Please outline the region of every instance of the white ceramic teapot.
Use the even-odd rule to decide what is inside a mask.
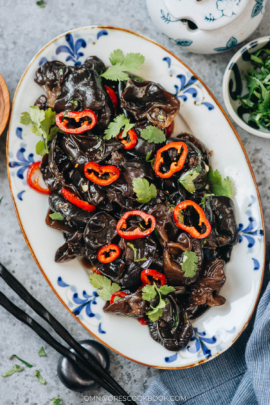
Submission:
[[[207,54],[229,50],[243,41],[253,33],[260,23],[264,13],[267,0],[146,0],[150,16],[157,27],[169,40],[178,45],[184,50],[196,53]]]

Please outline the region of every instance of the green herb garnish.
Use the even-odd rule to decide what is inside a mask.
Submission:
[[[211,197],[215,195],[215,194],[210,193],[208,194],[204,194],[204,195],[201,201],[201,205],[204,207],[205,207],[206,199],[209,197]]]
[[[52,220],[59,220],[61,221],[65,219],[60,213],[56,212],[53,213],[49,215]]]
[[[53,401],[53,405],[61,405],[61,401],[60,397],[56,397],[50,400]]]
[[[0,200],[0,205],[2,203],[3,197],[1,197]]]
[[[38,354],[40,357],[46,357],[47,356],[45,350],[43,346],[42,346],[39,351]]]
[[[153,285],[147,285],[142,288],[142,296],[143,300],[150,301],[158,294],[159,298],[158,306],[154,307],[151,306],[152,309],[145,314],[148,315],[149,319],[153,321],[154,322],[158,320],[163,314],[163,309],[166,305],[167,301],[162,298],[162,295],[166,295],[170,293],[175,291],[175,288],[170,286],[166,285],[159,287],[158,288],[156,284],[154,281]]]
[[[36,154],[43,156],[47,153],[49,153],[48,146],[48,142],[52,141],[55,135],[59,132],[59,128],[55,124],[55,119],[56,113],[49,108],[45,111],[40,109],[36,106],[30,106],[30,113],[24,111],[21,115],[20,122],[25,125],[33,124],[30,129],[35,135],[44,137],[38,142],[36,146]]]
[[[227,176],[223,181],[221,175],[218,170],[215,170],[215,173],[211,168],[208,174],[208,180],[210,191],[216,195],[221,196],[226,196],[231,198],[233,194],[231,180]]]
[[[36,1],[36,5],[37,5],[41,8],[45,8],[44,0],[38,0],[40,1]]]
[[[238,96],[243,106],[249,113],[248,123],[254,123],[257,128],[261,126],[268,129],[270,128],[270,49],[262,49],[251,55],[251,62],[255,66],[246,74],[247,86],[250,92],[242,97]]]
[[[76,100],[70,102],[76,106],[78,106],[78,101]]]
[[[13,368],[6,372],[7,373],[2,374],[2,378],[3,376],[4,378],[9,376],[17,372],[22,372],[20,371],[24,370],[24,367],[20,367],[19,365],[14,365]]]
[[[154,144],[162,143],[166,141],[166,137],[163,131],[160,129],[154,126],[147,126],[146,128],[142,130],[140,136],[144,139],[148,141],[150,143],[156,143]]]
[[[137,194],[137,201],[141,203],[147,203],[153,198],[157,196],[157,190],[155,185],[153,184],[150,185],[148,181],[145,179],[139,178],[135,178],[132,183],[134,192]]]
[[[133,250],[134,256],[134,262],[138,262],[145,261],[148,259],[144,256],[143,258],[139,259],[137,259],[137,253],[138,249],[136,248],[135,247],[132,243],[127,243],[128,246]]]
[[[48,384],[47,383],[46,380],[42,377],[39,370],[36,370],[34,374],[34,376],[38,378],[39,382],[44,385]]]
[[[186,250],[184,254],[183,260],[182,269],[184,272],[185,277],[189,277],[190,278],[194,277],[198,268],[197,264],[198,262],[198,257],[195,252],[194,252],[187,250]]]
[[[126,118],[124,114],[121,114],[114,118],[114,122],[111,122],[108,127],[105,131],[105,135],[104,140],[109,140],[116,137],[120,132],[123,127],[122,139],[123,138],[127,137],[127,132],[134,127],[134,124],[130,124],[130,119]]]
[[[195,180],[199,175],[201,171],[201,165],[200,164],[196,167],[197,168],[191,169],[180,176],[179,181],[184,187],[188,192],[193,193],[197,190],[196,189],[194,183]]]
[[[154,168],[154,166],[155,158],[150,159],[152,154],[152,151],[151,151],[149,152],[148,152],[145,159],[146,159],[146,161],[150,163],[152,168]]]
[[[117,291],[121,290],[121,288],[118,284],[114,283],[111,282],[111,280],[104,276],[98,274],[92,273],[94,274],[90,274],[89,279],[90,277],[90,283],[93,287],[97,288],[97,293],[99,294],[100,298],[104,300],[105,301],[109,301],[111,297],[112,294]]]
[[[9,359],[11,359],[15,357],[16,358],[24,364],[29,368],[32,368],[33,366],[27,362],[18,357],[16,354],[14,354],[10,356]]]
[[[142,65],[145,61],[145,57],[139,53],[128,53],[125,58],[123,53],[119,48],[111,54],[109,59],[112,64],[112,66],[107,69],[101,76],[109,80],[117,81],[121,81],[128,80],[129,76],[127,72],[136,72],[141,69]]]

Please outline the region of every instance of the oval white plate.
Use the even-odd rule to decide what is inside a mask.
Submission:
[[[88,331],[103,343],[115,351],[131,360],[148,366],[162,368],[184,368],[203,363],[229,348],[245,328],[257,303],[263,277],[265,255],[264,226],[260,199],[254,176],[247,156],[238,136],[224,112],[206,87],[187,66],[167,50],[154,42],[133,32],[117,28],[99,26],[76,29],[53,40],[36,55],[27,68],[17,88],[14,98],[7,142],[8,173],[13,200],[20,225],[29,248],[38,266],[54,292],[65,306]],[[117,48],[121,48],[124,53],[133,52],[140,52],[145,55],[146,61],[140,74],[145,79],[158,82],[169,91],[177,94],[181,101],[181,108],[176,127],[175,132],[188,130],[202,140],[213,153],[212,166],[220,171],[223,177],[229,176],[232,181],[235,195],[234,199],[237,221],[239,225],[239,243],[234,247],[231,261],[226,267],[227,281],[221,292],[227,300],[225,305],[209,309],[204,315],[194,322],[194,335],[186,348],[178,353],[168,351],[151,339],[146,326],[142,326],[137,320],[103,314],[102,308],[104,303],[97,295],[89,283],[88,271],[78,259],[65,264],[55,264],[54,259],[55,251],[63,243],[64,239],[61,233],[46,226],[45,219],[48,208],[47,197],[39,194],[26,185],[26,172],[31,162],[41,160],[34,152],[38,138],[29,129],[20,124],[20,114],[24,111],[28,111],[42,91],[33,79],[36,70],[43,61],[57,59],[70,65],[79,64],[90,55],[96,55],[109,65],[109,54]]]

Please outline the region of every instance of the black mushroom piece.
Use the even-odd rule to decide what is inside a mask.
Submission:
[[[92,216],[93,213],[84,210],[76,206],[65,199],[65,198],[58,194],[53,194],[49,196],[49,204],[50,208],[53,212],[57,212],[61,214],[66,220],[71,222],[71,225],[75,224],[79,227],[82,227],[86,225]]]
[[[167,248],[165,248],[163,253],[164,267],[164,272],[168,281],[169,285],[178,286],[188,285],[194,283],[199,277],[202,271],[203,259],[203,253],[200,240],[192,238],[189,234],[183,233],[177,238],[177,242],[171,242],[167,243]],[[196,253],[198,260],[196,274],[192,277],[186,277],[184,272],[182,268],[184,255],[186,248]]]
[[[155,217],[156,221],[156,228],[159,234],[159,239],[162,246],[166,246],[164,243],[171,241],[175,241],[177,236],[179,233],[179,228],[175,224],[175,222],[173,218],[172,211],[168,205],[164,204],[158,204],[150,209],[148,213]]]
[[[180,103],[177,97],[166,91],[158,84],[148,81],[141,82],[134,80],[129,80],[129,86],[127,86],[121,97],[121,107],[132,114],[137,121],[144,120],[146,119],[156,126],[161,129],[169,126],[179,112],[180,107]]]
[[[58,249],[55,255],[55,262],[60,263],[71,261],[77,257],[81,257],[85,256],[85,247],[83,237],[83,230],[79,229],[72,235],[68,235],[66,243],[59,248]]]
[[[203,276],[192,285],[189,297],[185,300],[183,304],[183,308],[187,311],[192,313],[197,310],[199,306],[218,306],[223,305],[226,301],[226,299],[217,293],[224,284],[226,280],[226,277],[224,273],[224,267],[225,263],[223,260],[215,259],[216,260],[206,263],[204,271]]]
[[[117,236],[116,227],[116,220],[112,216],[105,212],[100,212],[92,216],[85,229],[84,234],[84,238],[87,250],[90,252],[97,252],[98,249],[108,244],[113,243],[114,238]]]
[[[90,67],[94,64],[86,62],[86,63],[80,66],[75,66],[65,78],[61,86],[61,91],[56,100],[54,106],[55,111],[58,112],[69,110],[91,110],[95,112],[97,116],[97,124],[94,130],[102,131],[107,128],[110,122],[112,113],[110,108],[108,95],[102,87],[99,75],[96,70],[95,70]],[[75,106],[72,102],[77,101],[79,105]]]
[[[129,152],[137,156],[145,158],[148,154],[150,160],[154,158],[154,156],[158,149],[159,149],[163,146],[164,146],[165,142],[163,143],[156,144],[152,142],[151,143],[146,140],[143,138],[141,136],[142,131],[152,124],[147,120],[144,121],[136,123],[134,129],[137,135],[137,143],[134,148],[132,148]]]
[[[40,66],[36,72],[34,80],[36,83],[46,91],[47,99],[47,106],[54,110],[55,101],[61,92],[61,87],[65,78],[72,69],[71,67],[68,67],[63,63],[59,61],[52,61],[44,63],[42,66]],[[36,103],[40,108],[40,102],[38,102],[39,98]]]
[[[155,322],[149,321],[149,329],[151,337],[157,342],[164,346],[167,350],[174,351],[178,351],[184,348],[188,343],[192,335],[193,331],[192,325],[185,314],[180,310],[175,297],[171,294],[167,295],[168,301],[163,311],[163,315]]]
[[[103,309],[105,313],[109,313],[122,316],[133,317],[138,318],[144,316],[149,308],[149,303],[142,299],[142,293],[143,292],[139,291],[132,294],[126,296],[116,301],[112,305],[107,301]]]
[[[221,196],[214,196],[206,199],[205,210],[208,216],[209,221],[212,227],[212,232],[206,240],[204,246],[205,249],[214,249],[226,246],[227,245],[234,245],[237,241],[237,227],[235,215],[234,210],[234,206],[233,202],[229,197]]]

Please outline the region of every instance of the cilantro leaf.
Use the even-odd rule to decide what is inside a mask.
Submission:
[[[32,368],[33,366],[27,362],[18,357],[16,354],[14,354],[10,356],[9,359],[11,359],[15,357],[29,368]]]
[[[145,285],[142,289],[142,299],[148,301],[149,301],[155,297],[157,293],[155,284],[151,285]]]
[[[44,385],[48,384],[47,383],[46,380],[42,377],[39,370],[36,370],[34,374],[34,376],[38,378],[39,382]]]
[[[144,256],[143,258],[137,259],[137,253],[138,249],[136,249],[134,245],[131,243],[127,243],[128,246],[133,250],[134,256],[134,262],[138,262],[145,261],[148,259]]]
[[[33,124],[30,128],[31,132],[38,136],[42,136],[43,140],[39,141],[36,146],[36,153],[43,156],[48,152],[48,142],[52,140],[56,134],[56,133],[60,131],[58,127],[55,124],[55,119],[56,113],[49,108],[45,111],[41,110],[36,106],[30,106],[30,113],[26,112],[22,112],[20,122],[25,125]]]
[[[124,127],[123,133],[122,136],[123,138],[127,136],[127,132],[134,127],[134,124],[130,124],[130,119],[126,118],[124,114],[121,114],[114,118],[114,122],[111,122],[108,127],[105,131],[105,135],[104,140],[109,140],[116,137],[120,132],[123,127]]]
[[[72,103],[72,104],[76,106],[78,106],[78,101],[76,100],[70,102]]]
[[[198,257],[195,252],[189,251],[190,250],[186,250],[184,254],[183,260],[182,269],[184,272],[185,277],[189,277],[192,278],[196,273],[198,267],[197,265],[198,261]]]
[[[40,1],[36,1],[36,5],[37,5],[41,8],[45,8],[45,5],[43,0],[38,0]]]
[[[56,397],[50,400],[53,401],[53,405],[61,405],[61,401],[60,397]]]
[[[216,195],[222,196],[226,196],[231,198],[233,194],[231,180],[227,176],[223,181],[221,175],[218,170],[215,170],[215,173],[211,168],[208,174],[208,182],[210,187],[210,191]]]
[[[164,309],[166,305],[166,301],[160,298],[160,300],[158,304],[155,308],[151,307],[153,309],[147,312],[146,311],[146,315],[148,315],[149,319],[153,321],[154,322],[158,320],[163,314],[163,307]]]
[[[160,291],[162,295],[166,295],[170,293],[170,292],[174,292],[175,290],[175,288],[171,286],[166,285],[162,285],[164,286],[159,287],[159,291]]]
[[[154,169],[154,166],[155,158],[150,159],[152,154],[152,151],[151,151],[149,152],[148,152],[145,159],[146,159],[146,161],[150,163],[152,168]]]
[[[184,187],[188,192],[193,193],[197,190],[196,189],[194,183],[195,180],[199,175],[201,171],[201,165],[200,164],[196,167],[197,168],[191,169],[180,176],[179,181]]]
[[[145,61],[145,57],[139,53],[128,53],[124,58],[122,51],[118,49],[118,50],[114,51],[110,56],[110,60],[112,64],[101,76],[106,78],[106,79],[115,81],[120,80],[118,81],[128,80],[129,76],[127,72],[135,72],[140,70],[142,65]]]
[[[162,143],[166,141],[166,137],[163,131],[160,129],[154,126],[152,126],[150,125],[141,131],[141,137],[146,140],[150,143],[156,143],[154,144]]]
[[[3,376],[1,377],[5,377],[4,378],[13,374],[17,372],[20,372],[24,370],[24,367],[21,368],[20,366],[15,364],[12,369],[11,369],[5,373],[1,375]]]
[[[125,58],[124,59],[124,55],[122,51],[123,50],[118,49],[116,50],[110,54],[110,55],[109,59],[112,65],[116,65],[118,63],[123,63]]]
[[[60,213],[56,212],[53,213],[49,215],[52,220],[60,220],[60,221],[64,220],[64,218]]]
[[[155,185],[153,184],[150,185],[148,181],[145,179],[139,178],[135,178],[132,183],[134,192],[137,194],[137,201],[141,203],[148,203],[152,198],[157,196],[157,190]]]
[[[40,357],[46,357],[47,355],[43,346],[42,346],[39,351],[38,354]]]
[[[114,283],[111,282],[111,280],[104,276],[95,273],[91,274],[90,273],[89,279],[90,277],[90,283],[93,287],[97,288],[97,293],[99,294],[100,298],[104,300],[105,301],[109,301],[111,297],[112,294],[117,291],[121,290],[121,288],[118,284]]]

